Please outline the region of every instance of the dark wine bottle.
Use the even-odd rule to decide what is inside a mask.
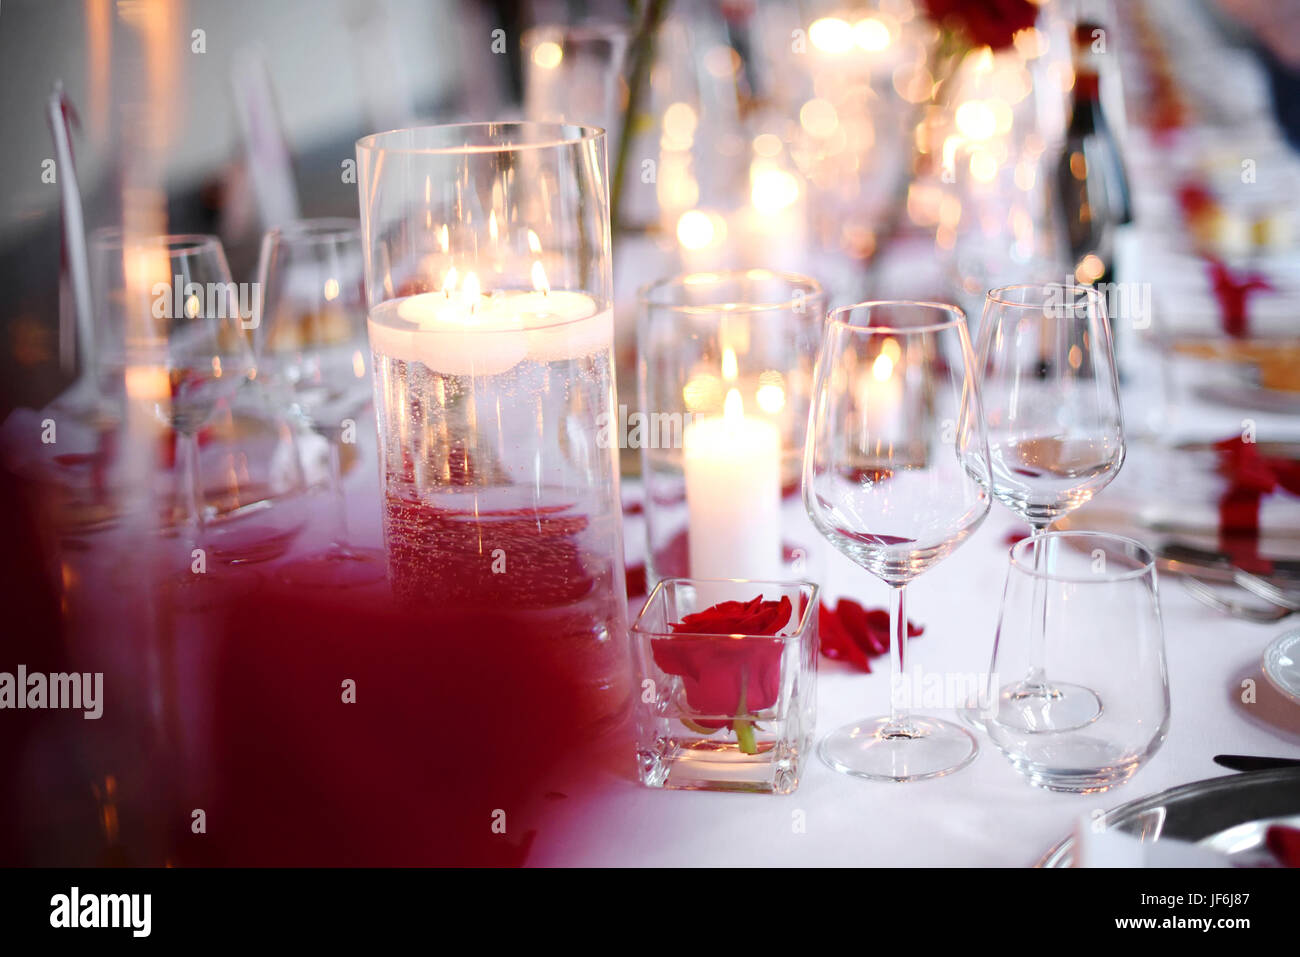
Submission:
[[[1078,282],[1100,284],[1114,281],[1113,266],[1116,227],[1132,222],[1128,181],[1118,144],[1101,105],[1098,57],[1104,55],[1105,31],[1094,21],[1081,21],[1075,25],[1073,36],[1074,83],[1073,104],[1062,153],[1056,173],[1057,199],[1068,260],[1073,264]]]

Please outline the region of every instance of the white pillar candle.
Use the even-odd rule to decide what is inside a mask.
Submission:
[[[778,428],[770,422],[745,416],[739,391],[731,388],[726,398],[723,417],[696,419],[684,431],[684,467],[689,520],[690,576],[697,578],[742,578],[758,580],[780,580],[782,573],[780,498],[781,437]]]
[[[872,446],[883,447],[904,441],[902,370],[890,356],[882,352],[859,379],[859,401],[864,410],[864,428]]]

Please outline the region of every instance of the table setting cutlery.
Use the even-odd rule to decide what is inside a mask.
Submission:
[[[1231,770],[1245,772],[1286,768],[1300,767],[1300,758],[1288,758],[1230,754],[1218,754],[1213,759],[1216,764]]]

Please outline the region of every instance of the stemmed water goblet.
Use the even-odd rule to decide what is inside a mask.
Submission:
[[[1103,296],[1096,288],[1057,283],[1030,283],[990,290],[987,294],[977,350],[995,497],[1029,524],[1037,540],[1052,522],[1081,506],[1112,481],[1124,462],[1125,443],[1111,330]],[[1035,604],[1029,671],[1019,680],[1001,689],[992,719],[1013,729],[1030,732],[1062,731],[1088,724],[1100,715],[1103,705],[1092,689],[1049,679],[1045,657],[1046,603],[1042,595]],[[962,712],[969,722],[980,727],[983,716],[971,708]]]
[[[974,357],[963,312],[953,305],[881,300],[834,310],[827,320],[815,377],[804,463],[803,498],[812,523],[840,552],[891,586],[891,714],[853,722],[834,731],[818,746],[823,760],[838,771],[876,780],[910,781],[943,775],[966,765],[978,751],[973,735],[954,723],[911,713],[907,707],[905,586],[944,558],[976,530],[990,508],[989,467]]]
[[[260,263],[261,317],[257,332],[259,368],[271,382],[271,388],[285,394],[292,411],[326,442],[328,452],[327,489],[330,495],[331,541],[326,548],[286,563],[278,572],[281,579],[292,585],[342,587],[370,584],[386,577],[383,555],[378,550],[356,547],[349,542],[342,478],[342,444],[355,441],[362,424],[357,422],[372,400],[361,238],[358,220],[327,218],[301,221],[269,231],[263,240]]]
[[[232,400],[254,371],[253,356],[221,241],[211,235],[170,235],[147,240],[141,248],[128,250],[134,260],[160,270],[165,267],[167,279],[152,284],[155,329],[165,351],[166,386],[158,391],[154,407],[158,417],[174,430],[179,473],[175,485],[188,568],[179,580],[183,586],[210,589],[227,582],[233,574],[225,561],[208,562],[206,542],[205,494],[200,467],[200,431],[213,417],[219,406]]]

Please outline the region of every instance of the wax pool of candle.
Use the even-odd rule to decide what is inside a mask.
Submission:
[[[369,329],[371,344],[374,350],[392,358],[421,362],[430,369],[447,375],[494,375],[505,372],[526,358],[541,362],[578,358],[610,347],[613,334],[612,310],[598,311],[596,302],[586,294],[564,291],[538,292],[501,292],[468,301],[456,294],[425,293],[380,304],[370,312]]]

